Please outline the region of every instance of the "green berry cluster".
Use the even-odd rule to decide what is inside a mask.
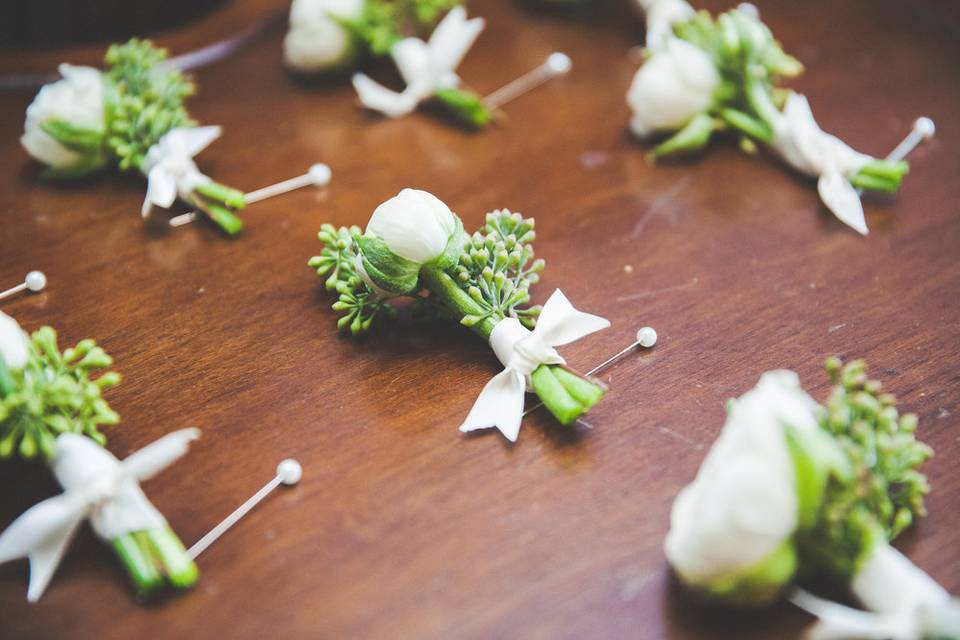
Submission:
[[[148,40],[132,39],[124,44],[114,44],[107,51],[105,61],[109,68],[105,73],[106,106],[108,127],[107,145],[116,157],[121,170],[139,169],[148,149],[172,128],[194,125],[183,105],[183,100],[194,93],[194,85],[176,69],[162,64],[167,57],[167,51],[156,47]]]
[[[933,454],[932,448],[916,439],[917,417],[913,414],[898,414],[895,396],[883,392],[880,381],[868,379],[864,362],[859,359],[844,366],[836,357],[827,360],[827,369],[835,386],[827,402],[820,426],[833,436],[850,461],[851,469],[845,478],[834,477],[828,483],[819,516],[819,525],[801,536],[799,542],[802,555],[811,560],[814,567],[842,579],[850,579],[874,544],[894,538],[925,512],[923,500],[929,489],[927,478],[916,468]]]
[[[368,331],[378,313],[383,312],[391,316],[396,315],[393,307],[385,302],[363,282],[357,274],[355,265],[356,253],[352,236],[361,234],[360,228],[356,226],[337,228],[329,224],[323,224],[317,236],[324,245],[321,254],[310,259],[308,265],[315,270],[318,276],[326,276],[325,284],[326,290],[338,292],[339,296],[332,309],[345,313],[338,319],[338,328],[342,330],[349,329],[353,335]]]
[[[497,321],[506,317],[517,317],[527,328],[533,328],[541,307],[520,308],[530,300],[529,288],[539,281],[539,273],[546,266],[543,259],[533,259],[534,251],[531,243],[535,240],[534,219],[525,219],[519,214],[504,210],[487,213],[484,227],[465,239],[459,262],[450,273],[463,289],[487,312],[483,315],[467,315],[460,322],[466,326],[471,326],[488,317]]]
[[[342,24],[346,27],[377,56],[387,55],[394,44],[405,37],[426,35],[445,12],[461,3],[461,0],[365,0],[360,16],[355,19],[341,19]]]
[[[55,438],[64,433],[84,434],[103,446],[106,439],[97,426],[119,423],[119,417],[101,396],[101,392],[120,383],[120,375],[110,371],[99,373],[112,365],[112,358],[92,340],[86,339],[60,353],[56,333],[51,327],[43,327],[33,334],[30,342],[28,363],[20,370],[4,370],[4,385],[0,393],[0,457],[8,458],[17,450],[23,458],[33,458],[38,452],[48,458],[53,456]]]

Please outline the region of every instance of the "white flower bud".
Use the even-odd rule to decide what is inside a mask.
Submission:
[[[374,212],[366,228],[366,235],[383,240],[392,252],[398,256],[420,264],[425,263],[441,255],[446,247],[450,237],[457,229],[456,218],[447,205],[428,192],[409,188],[403,190],[397,195],[378,206]]]
[[[290,13],[290,27],[284,42],[285,60],[288,66],[299,71],[308,72],[316,72],[334,69],[350,61],[356,52],[357,46],[354,35],[338,22],[337,18],[351,19],[359,17],[363,7],[363,0],[293,0]]]
[[[787,425],[801,432],[819,429],[816,416],[817,405],[800,387],[796,374],[789,371],[774,371],[763,374],[756,388],[735,401],[722,432],[707,455],[694,481],[678,495],[671,512],[671,528],[665,542],[665,554],[681,580],[688,585],[709,588],[711,582],[724,579],[752,569],[776,552],[795,532],[798,522],[797,478],[786,435]]]
[[[720,76],[711,58],[696,46],[678,38],[670,37],[661,49],[654,53],[636,73],[627,95],[627,101],[633,112],[631,128],[636,135],[643,137],[657,131],[674,131],[683,128],[693,117],[709,108],[713,101],[713,95],[720,81]]]
[[[9,369],[14,370],[23,368],[26,364],[28,356],[29,337],[12,317],[0,312],[0,356]]]
[[[85,159],[81,154],[67,148],[43,130],[41,126],[52,120],[63,120],[76,127],[104,132],[105,122],[103,95],[103,80],[100,71],[90,67],[61,64],[58,69],[63,79],[43,86],[26,111],[25,130],[20,143],[33,158],[55,169],[68,169],[82,163]]]

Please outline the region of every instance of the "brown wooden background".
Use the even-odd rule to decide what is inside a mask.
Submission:
[[[661,551],[672,496],[689,480],[722,424],[724,399],[745,392],[767,368],[793,367],[818,399],[825,395],[824,356],[864,357],[921,421],[920,435],[938,450],[926,469],[933,486],[928,518],[903,537],[900,547],[951,591],[960,592],[960,388],[960,217],[958,38],[956,14],[942,3],[758,1],[763,17],[809,72],[793,86],[808,94],[821,124],[864,151],[884,156],[921,114],[938,121],[938,138],[912,155],[912,172],[897,198],[866,200],[871,236],[861,239],[820,207],[814,186],[764,157],[746,157],[731,143],[714,144],[700,160],[654,167],[627,134],[626,90],[636,66],[627,51],[642,41],[642,27],[627,9],[605,7],[582,15],[542,14],[511,3],[477,1],[472,8],[490,23],[460,71],[470,85],[484,94],[562,49],[574,58],[573,74],[507,106],[508,120],[474,135],[423,113],[397,121],[382,121],[359,110],[347,83],[295,83],[282,70],[279,30],[233,58],[197,72],[200,93],[189,105],[200,122],[222,124],[226,135],[199,158],[203,170],[246,191],[299,173],[316,160],[331,164],[335,179],[325,192],[305,191],[250,207],[245,234],[232,242],[204,223],[168,232],[143,228],[138,213],[145,185],[137,176],[105,175],[87,184],[59,187],[44,183],[17,142],[32,91],[0,94],[0,285],[13,285],[31,268],[48,272],[49,291],[1,304],[28,329],[53,324],[66,344],[92,335],[113,355],[126,381],[108,396],[124,423],[108,431],[110,450],[122,456],[175,428],[198,425],[204,434],[189,456],[145,487],[188,546],[271,477],[279,459],[295,455],[306,467],[302,484],[274,495],[199,559],[201,582],[193,592],[149,607],[135,605],[111,552],[84,528],[40,604],[26,604],[26,562],[0,566],[0,635],[11,638],[196,637],[247,638],[791,638],[809,619],[786,605],[753,614],[727,614],[691,607],[674,588]],[[613,328],[563,349],[571,364],[584,370],[624,346],[643,323],[657,327],[661,340],[655,351],[632,357],[609,372],[610,393],[589,417],[593,430],[557,427],[542,412],[527,418],[515,447],[496,434],[462,438],[456,428],[498,364],[487,346],[457,327],[389,326],[361,341],[336,335],[332,301],[304,263],[320,248],[315,235],[320,223],[363,224],[375,206],[407,185],[428,189],[443,199],[474,229],[490,209],[506,207],[537,217],[538,251],[548,262],[537,300],[559,287],[581,308],[610,317]],[[0,464],[0,527],[57,489],[43,465]],[[241,3],[157,40],[181,52],[281,7],[279,0]],[[57,57],[5,57],[2,68],[52,69]],[[71,49],[73,61],[93,62],[101,49]],[[731,5],[713,0],[699,4],[714,11]]]

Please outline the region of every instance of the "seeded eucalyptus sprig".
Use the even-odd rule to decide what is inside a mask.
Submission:
[[[337,324],[339,329],[348,329],[355,335],[369,330],[375,318],[381,311],[390,316],[396,315],[394,308],[383,300],[363,282],[357,274],[355,265],[356,253],[352,236],[362,233],[358,226],[336,228],[329,224],[323,224],[318,236],[324,246],[319,255],[310,259],[308,265],[315,270],[318,276],[326,276],[325,284],[326,290],[339,292],[339,297],[332,307],[335,311],[344,312]]]
[[[932,448],[916,439],[917,417],[913,414],[898,414],[895,396],[883,392],[880,381],[868,379],[864,361],[856,360],[844,366],[839,359],[831,358],[825,363],[834,385],[821,420],[821,427],[831,434],[846,454],[853,468],[845,478],[833,477],[828,483],[817,526],[799,537],[801,555],[811,562],[805,567],[826,572],[836,577],[849,580],[876,543],[890,541],[925,513],[924,497],[929,491],[928,479],[916,468],[933,454]]]
[[[521,307],[530,301],[529,288],[540,280],[538,274],[546,266],[543,259],[533,260],[534,252],[532,244],[535,238],[534,220],[506,210],[499,210],[487,214],[484,227],[465,240],[459,263],[454,269],[455,280],[486,312],[482,315],[466,315],[460,323],[469,327],[488,318],[495,322],[507,317],[516,317],[528,328],[533,328],[541,308],[539,305],[527,308]]]
[[[110,125],[106,143],[116,157],[121,170],[138,170],[149,148],[172,128],[194,125],[183,104],[183,100],[194,93],[195,86],[175,68],[161,65],[168,55],[166,50],[156,47],[149,41],[134,38],[123,44],[113,44],[106,53],[105,61],[109,68],[105,75],[107,121]]]
[[[104,370],[111,366],[112,358],[92,340],[86,339],[60,353],[56,333],[51,327],[42,327],[31,336],[28,361],[22,369],[10,371],[3,364],[5,384],[0,396],[0,457],[7,458],[17,451],[23,458],[33,458],[38,452],[48,459],[53,456],[55,438],[64,433],[82,434],[103,445],[106,439],[98,429],[99,425],[118,424],[119,417],[101,396],[101,392],[118,384],[121,378],[118,373]]]
[[[341,19],[341,23],[350,30],[377,56],[387,55],[394,44],[405,37],[417,37],[426,35],[446,11],[460,4],[462,0],[365,0],[359,17],[352,19]]]

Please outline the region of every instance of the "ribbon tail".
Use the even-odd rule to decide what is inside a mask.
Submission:
[[[919,640],[924,635],[919,627],[909,614],[881,614],[859,610],[817,597],[801,589],[796,589],[788,598],[793,604],[819,619],[808,628],[805,635],[806,640]]]
[[[178,127],[167,133],[159,143],[162,149],[170,155],[184,156],[192,158],[197,155],[221,136],[222,130],[219,126],[212,125],[197,127]]]
[[[542,336],[544,342],[552,346],[561,346],[572,342],[592,333],[609,327],[610,323],[607,319],[577,310],[558,288],[550,297],[545,304],[533,332]]]
[[[354,74],[353,79],[353,84],[361,103],[367,108],[378,111],[391,118],[396,118],[409,114],[416,108],[417,102],[408,92],[400,93],[390,90],[363,74]]]
[[[200,431],[195,428],[189,428],[172,432],[149,444],[135,452],[122,461],[121,465],[125,472],[140,481],[148,480],[181,457],[186,454],[190,443],[200,437]]]
[[[467,19],[465,8],[461,5],[451,10],[437,26],[430,37],[428,44],[431,53],[430,58],[434,66],[434,73],[442,73],[451,72],[457,68],[482,31],[485,27],[485,21],[481,18]]]
[[[522,419],[525,394],[525,381],[519,373],[511,369],[506,369],[489,381],[479,395],[467,417],[459,429],[463,432],[496,427],[510,442],[515,442],[518,436]]]
[[[823,202],[834,214],[841,221],[863,235],[868,235],[868,230],[862,204],[859,194],[847,179],[839,171],[828,171],[820,176],[818,183],[818,192]]]
[[[148,216],[153,205],[168,209],[174,202],[177,194],[177,187],[175,178],[161,165],[156,165],[148,172],[148,183],[146,195],[141,212],[144,218]]]
[[[86,514],[85,506],[66,493],[41,502],[24,513],[0,535],[0,563],[27,556],[30,563],[30,574],[27,600],[34,603],[41,597],[53,576],[77,528]]]

